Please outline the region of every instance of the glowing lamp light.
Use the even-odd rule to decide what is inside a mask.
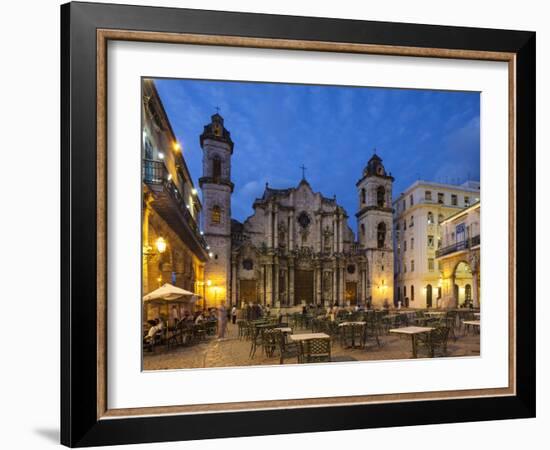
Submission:
[[[172,175],[170,174],[169,173],[167,178],[169,182],[172,178]]]
[[[167,245],[165,239],[161,237],[159,237],[156,241],[156,245],[158,252],[162,254],[163,253],[166,251],[166,247]]]
[[[201,236],[205,234],[204,233],[201,229],[200,234]]]
[[[161,152],[158,153],[158,158],[162,160],[164,159],[164,154]]]
[[[212,283],[211,280],[207,280],[207,284],[206,282],[207,286],[211,286]]]
[[[194,187],[192,190],[192,194],[195,195],[197,195],[197,191]]]
[[[206,248],[209,250],[210,248],[210,246],[208,244]]]
[[[213,253],[211,252],[209,252],[209,257],[212,258],[213,257]]]
[[[175,141],[173,145],[173,147],[175,151],[179,151],[181,150],[181,146],[179,142],[177,141]]]

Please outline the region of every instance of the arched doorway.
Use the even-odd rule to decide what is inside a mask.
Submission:
[[[453,293],[454,305],[456,307],[469,307],[472,302],[472,291],[471,287],[473,283],[473,279],[471,267],[466,261],[462,261],[457,264],[453,273],[453,283],[454,289]]]
[[[432,306],[432,285],[430,284],[429,283],[426,287],[426,306],[427,308],[431,308]]]

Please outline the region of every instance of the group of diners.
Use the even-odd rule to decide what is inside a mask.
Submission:
[[[225,308],[223,304],[218,308],[212,308],[191,312],[187,310],[183,312],[181,319],[175,306],[171,311],[171,316],[168,320],[165,315],[161,314],[157,317],[146,321],[143,326],[143,348],[148,351],[152,351],[157,347],[163,347],[167,348],[180,345],[189,345],[201,342],[209,336],[213,336],[224,337],[227,321]]]

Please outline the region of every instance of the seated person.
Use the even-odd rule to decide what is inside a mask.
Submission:
[[[204,317],[202,313],[203,312],[199,312],[199,313],[196,317],[194,322],[195,324],[199,324],[203,322],[204,321]]]
[[[147,334],[144,338],[144,343],[148,343],[152,345],[154,342],[155,336],[157,333],[162,331],[164,325],[162,319],[156,319],[153,321],[148,321],[149,323],[154,322],[154,325],[152,325]]]

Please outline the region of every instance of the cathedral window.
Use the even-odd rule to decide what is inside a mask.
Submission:
[[[425,200],[428,201],[432,201],[432,192],[430,191],[425,191]]]
[[[410,206],[413,206],[414,202],[413,199],[413,195],[411,195],[413,194],[409,195]]]
[[[211,220],[213,224],[220,224],[221,222],[221,209],[218,205],[214,205],[212,209],[212,211]]]
[[[308,214],[304,211],[302,211],[299,215],[297,220],[298,220],[299,225],[304,229],[308,228],[311,222],[311,220]]]
[[[215,180],[219,180],[221,177],[221,161],[218,155],[215,155],[212,161],[212,176]]]
[[[437,196],[438,200],[438,204],[444,204],[444,193],[438,193]]]
[[[434,222],[434,217],[432,212],[428,212],[427,216],[427,220],[428,224],[433,224]]]
[[[246,258],[248,259],[244,259],[242,263],[242,266],[244,270],[252,270],[254,265],[252,259]]]
[[[386,223],[382,222],[378,224],[377,231],[377,247],[380,248],[384,248],[385,244],[386,234]]]
[[[366,192],[364,188],[362,188],[361,191],[361,204],[365,204],[366,202]]]
[[[377,189],[377,206],[380,207],[384,207],[385,205],[385,189],[383,186],[379,186]]]
[[[411,301],[414,301],[414,285],[411,285],[411,290],[410,288],[411,294]]]
[[[409,228],[410,228],[414,226],[414,216],[412,216],[410,217]]]
[[[438,217],[438,223],[441,224],[443,222],[444,218],[445,217],[441,214],[439,214]]]
[[[414,238],[411,238],[410,249],[413,250],[414,248]]]
[[[365,236],[365,225],[363,224],[361,224],[361,235],[364,236]]]
[[[429,248],[434,248],[434,236],[432,235],[428,235],[427,239],[428,247]]]
[[[415,268],[414,260],[411,260],[411,272],[414,272]]]
[[[350,264],[350,265],[347,266],[347,272],[350,274],[354,274],[355,272],[355,265]]]

